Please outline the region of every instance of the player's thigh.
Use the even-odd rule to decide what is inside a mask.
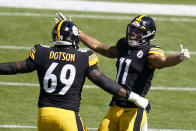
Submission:
[[[140,108],[129,108],[125,110],[120,121],[120,125],[119,130],[122,131],[140,131],[141,129],[144,125],[147,119],[146,111]]]
[[[40,108],[38,114],[38,131],[54,131],[58,130],[65,131],[84,131],[84,127],[82,121],[80,117],[77,113],[73,112],[73,111],[56,108],[51,107],[48,107],[44,108]]]
[[[104,117],[99,126],[99,129],[97,130],[102,131],[119,131],[119,120],[123,112],[123,108],[116,106],[111,106],[105,117]]]
[[[66,118],[67,119],[62,119],[60,125],[61,123],[61,131],[85,131],[85,129],[83,128],[85,128],[83,124],[82,120],[79,114],[77,113],[75,113],[74,117]]]
[[[99,126],[99,127],[98,131],[118,131],[118,123],[110,119],[111,118],[104,117],[104,118],[101,122]]]

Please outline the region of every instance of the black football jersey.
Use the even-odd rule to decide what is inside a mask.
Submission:
[[[144,97],[147,93],[150,88],[151,84],[151,81],[153,77],[154,71],[154,69],[152,69],[148,68],[147,57],[148,55],[152,53],[156,54],[161,55],[163,56],[164,54],[163,50],[158,46],[154,45],[145,45],[137,47],[130,47],[124,37],[118,41],[116,46],[117,48],[118,54],[118,58],[116,64],[117,69],[116,82],[122,86],[126,89],[130,90]],[[125,99],[117,97],[114,96],[110,104],[111,105],[116,104],[122,107],[136,107],[135,103],[130,102]]]
[[[66,49],[54,47],[49,47],[38,44],[33,46],[30,52],[30,57],[34,64],[37,71],[40,87],[40,94],[39,98],[38,107],[56,107],[75,111],[79,111],[81,96],[82,88],[86,77],[89,72],[93,69],[97,68],[98,59],[96,55],[90,50],[85,52],[79,51],[75,49],[69,48],[71,49]]]

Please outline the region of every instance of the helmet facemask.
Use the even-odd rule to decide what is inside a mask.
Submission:
[[[131,25],[129,25],[127,31],[128,29],[127,34],[127,36],[128,44],[133,47],[136,46],[141,45],[142,44],[141,40],[142,41],[146,33],[145,31],[141,29]]]

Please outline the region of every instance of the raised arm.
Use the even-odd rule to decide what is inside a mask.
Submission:
[[[150,66],[150,67],[160,69],[167,67],[174,66],[180,63],[185,60],[190,59],[190,55],[188,50],[187,49],[183,49],[182,45],[180,45],[180,54],[178,55],[172,56],[168,56],[166,57],[155,54],[150,54],[148,57],[148,62]]]
[[[119,96],[120,97],[125,98],[129,101],[130,101],[134,102],[137,106],[147,110],[147,111],[150,109],[146,109],[150,107],[148,100],[146,98],[142,97],[135,93],[131,91],[127,90],[126,90],[116,83],[110,79],[100,72],[99,71],[98,69],[93,69],[92,71],[88,73],[88,78],[95,84],[100,87],[107,92],[113,95]]]
[[[117,56],[117,50],[115,46],[111,46],[107,45],[104,44],[92,37],[88,35],[83,32],[80,33],[80,38],[84,45],[85,45],[94,51],[103,55],[110,58],[116,58]]]
[[[103,44],[99,41],[92,37],[88,35],[83,32],[80,32],[80,39],[83,43],[85,45],[90,48],[90,49],[107,57],[112,58],[117,58],[117,50],[115,46],[111,46]],[[63,14],[59,12],[60,13],[56,13],[56,16],[58,16],[54,18],[55,22],[57,23],[62,20],[68,20]],[[68,19],[71,21],[71,18]]]

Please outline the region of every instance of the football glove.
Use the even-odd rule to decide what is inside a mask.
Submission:
[[[180,60],[183,60],[181,61],[185,60],[190,59],[190,54],[188,50],[189,49],[184,49],[182,45],[180,43],[180,55],[179,56]]]
[[[57,13],[56,14],[57,17],[54,18],[55,23],[57,23],[63,20],[70,21],[71,21],[71,17],[70,16],[68,20],[61,12],[59,12]]]
[[[149,102],[146,98],[142,97],[139,95],[131,91],[128,97],[128,101],[130,101],[134,102],[137,106],[142,108],[145,109],[148,107],[149,103]]]

